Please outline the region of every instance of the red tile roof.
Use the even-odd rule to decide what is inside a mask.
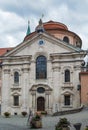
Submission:
[[[46,31],[50,29],[54,29],[52,30],[59,29],[68,30],[67,26],[65,24],[58,22],[53,21],[49,21],[45,23],[43,23],[44,28]]]
[[[4,54],[13,49],[14,48],[0,48],[0,56],[4,55]]]

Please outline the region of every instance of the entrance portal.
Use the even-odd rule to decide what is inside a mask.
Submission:
[[[42,97],[38,97],[37,100],[37,111],[45,111],[45,99]]]

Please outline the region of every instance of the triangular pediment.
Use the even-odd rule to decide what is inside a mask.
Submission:
[[[74,95],[74,93],[70,90],[65,90],[60,94],[65,95]]]
[[[9,52],[4,55],[7,56],[19,56],[26,55],[24,56],[28,55],[32,55],[43,52],[46,53],[50,53],[48,54],[55,53],[61,53],[68,52],[66,53],[73,52],[77,52],[81,50],[69,44],[67,44],[61,40],[56,38],[53,36],[46,33],[36,33],[35,35],[31,37],[26,41],[23,42],[17,46]],[[41,39],[44,43],[40,43]],[[44,45],[39,45],[42,44]]]
[[[19,95],[20,97],[20,93],[16,91],[14,91],[10,94],[13,96],[18,96]]]

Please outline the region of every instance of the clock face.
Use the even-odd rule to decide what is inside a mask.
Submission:
[[[39,45],[43,45],[44,43],[43,39],[42,41],[41,39],[39,42]]]

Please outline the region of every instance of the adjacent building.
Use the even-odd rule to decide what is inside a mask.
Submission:
[[[2,82],[2,60],[0,60],[0,114],[1,112],[1,98],[2,100],[1,95]],[[12,49],[13,48],[0,48],[0,57],[1,57],[6,53]]]
[[[80,82],[80,92],[81,100],[81,104],[85,106],[86,107],[88,107],[88,66],[84,66],[83,65],[82,70],[79,74]]]
[[[81,104],[80,101],[80,91],[78,91],[77,87],[80,83],[79,77],[79,73],[81,70],[81,64],[86,53],[86,52],[81,49],[82,45],[82,41],[80,37],[75,33],[69,30],[67,26],[61,23],[53,21],[49,21],[43,24],[41,19],[40,18],[39,25],[36,27],[34,32],[30,33],[30,28],[28,24],[28,27],[27,34],[24,39],[22,43],[13,48],[2,56],[1,58],[2,68],[1,66],[2,75],[1,79],[2,89],[1,94],[2,92],[1,99],[2,97],[1,104],[1,112],[2,114],[7,111],[9,111],[12,115],[21,114],[22,111],[27,111],[28,113],[30,108],[33,112],[38,111],[46,111],[51,114],[58,111],[67,110],[78,108],[79,108]]]

